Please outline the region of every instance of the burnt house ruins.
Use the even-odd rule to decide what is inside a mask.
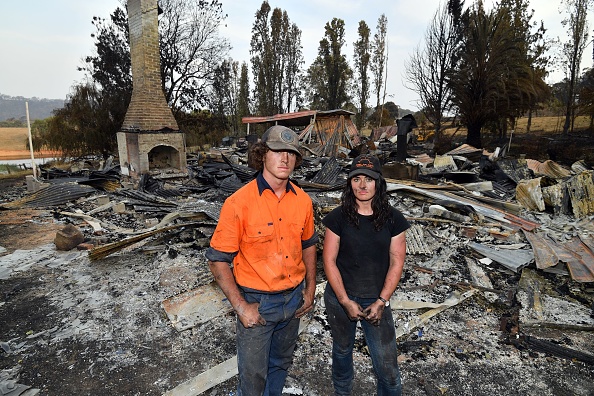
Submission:
[[[347,157],[348,152],[361,143],[360,135],[351,118],[354,113],[340,109],[325,111],[311,110],[260,117],[243,117],[242,122],[247,125],[248,136],[250,133],[250,125],[254,124],[277,125],[287,126],[296,130],[304,147],[316,156],[330,156]]]

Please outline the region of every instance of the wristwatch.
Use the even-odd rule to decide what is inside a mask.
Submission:
[[[379,295],[378,299],[383,302],[385,307],[389,307],[390,305],[390,301],[385,299],[380,296]]]

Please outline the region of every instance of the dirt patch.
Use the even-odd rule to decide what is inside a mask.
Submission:
[[[47,211],[31,209],[19,209],[15,210],[0,210],[0,246],[4,247],[10,253],[18,249],[29,249],[34,246],[53,242],[57,231],[64,227],[64,223],[55,220],[52,214]]]

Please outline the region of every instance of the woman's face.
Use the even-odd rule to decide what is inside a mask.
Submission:
[[[376,192],[376,180],[368,176],[362,175],[357,175],[352,178],[350,183],[354,194],[357,201],[364,202],[369,201],[375,196]]]

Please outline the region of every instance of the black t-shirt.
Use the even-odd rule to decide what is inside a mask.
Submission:
[[[347,221],[341,206],[333,210],[322,220],[323,224],[340,237],[339,250],[336,261],[339,270],[346,290],[349,295],[362,298],[377,298],[383,287],[390,262],[389,250],[392,237],[396,236],[410,227],[409,223],[397,209],[392,207],[391,216],[385,223],[382,229],[377,232],[374,228],[370,216],[359,215],[359,228]]]

